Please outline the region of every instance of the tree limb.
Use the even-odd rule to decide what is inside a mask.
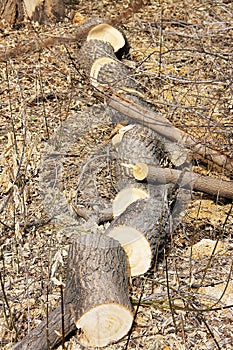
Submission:
[[[148,165],[141,163],[134,166],[133,176],[137,177],[137,171],[143,168],[144,176],[141,176],[141,180],[145,179],[150,183],[160,183],[158,184],[172,183],[176,184],[177,183],[182,187],[192,188],[194,190],[199,191],[213,195],[233,199],[233,181],[225,181],[220,179],[207,176],[200,175],[189,171],[184,171],[173,169],[168,168],[164,168]]]
[[[119,94],[105,91],[100,86],[95,90],[95,95],[102,100],[105,100],[109,106],[123,114],[139,123],[152,129],[170,140],[179,144],[182,144],[194,152],[211,161],[220,167],[225,169],[229,171],[233,171],[233,160],[229,157],[221,152],[205,145],[194,139],[189,135],[183,131],[175,127],[164,117],[160,114],[143,107],[139,104],[135,102],[129,100]]]

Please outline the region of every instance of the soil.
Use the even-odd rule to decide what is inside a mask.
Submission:
[[[148,1],[125,21],[121,16],[122,10],[127,8],[129,2],[124,0],[115,2],[109,0],[96,2],[82,1],[67,5],[67,18],[61,23],[42,25],[28,23],[16,30],[2,25],[0,29],[0,51],[4,52],[17,46],[22,47],[33,41],[39,43],[36,52],[17,55],[6,62],[1,62],[0,115],[0,218],[1,230],[0,239],[1,249],[0,272],[0,347],[4,350],[11,349],[14,343],[21,339],[45,317],[47,312],[59,305],[61,296],[56,281],[64,278],[68,247],[73,235],[86,221],[73,213],[72,219],[51,221],[50,214],[54,208],[44,199],[43,194],[50,191],[51,181],[46,182],[42,174],[49,170],[46,161],[56,150],[57,144],[62,140],[62,154],[58,157],[57,175],[53,179],[58,180],[61,200],[56,212],[60,215],[64,206],[75,207],[77,194],[83,194],[82,203],[88,203],[89,215],[93,209],[92,188],[104,208],[108,208],[116,192],[107,160],[97,157],[105,151],[114,126],[110,121],[106,124],[101,102],[96,99],[88,80],[78,69],[77,54],[78,48],[75,43],[40,49],[40,42],[52,36],[74,36],[78,25],[73,23],[72,18],[77,11],[85,18],[97,17],[122,19],[118,26],[125,34],[130,44],[130,55],[122,61],[131,69],[142,88],[145,100],[164,115],[176,126],[190,134],[193,138],[232,157],[233,153],[232,42],[233,31],[232,24],[233,4],[227,1]],[[107,349],[194,350],[233,349],[232,331],[233,323],[233,291],[232,268],[233,230],[232,201],[221,198],[214,198],[201,193],[193,193],[182,221],[175,229],[163,260],[152,274],[132,279],[131,295],[137,314],[132,332],[118,343],[107,347]],[[232,180],[232,175],[192,153],[193,171],[227,180]],[[213,249],[209,255],[205,246],[199,256],[193,256],[190,248],[204,238],[223,243],[222,250]],[[77,334],[66,343],[67,350],[82,349]],[[90,178],[94,174],[101,180],[92,187],[86,183],[81,187],[81,180]],[[94,223],[91,231],[104,230],[107,223],[99,227]],[[59,136],[62,129],[64,140]],[[88,185],[88,195],[84,192]]]

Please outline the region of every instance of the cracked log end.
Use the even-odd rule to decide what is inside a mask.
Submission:
[[[125,251],[128,258],[131,271],[131,276],[137,276],[146,273],[149,269],[151,265],[152,257],[152,251],[149,243],[144,234],[143,234],[133,227],[127,226],[128,225],[123,225],[118,227],[111,229],[108,235],[116,240],[121,244]]]
[[[113,217],[115,218],[123,213],[128,206],[134,202],[140,199],[144,199],[149,198],[149,195],[147,191],[143,189],[135,187],[129,187],[121,190],[116,196],[113,201]]]
[[[106,23],[101,23],[90,30],[87,37],[87,41],[92,40],[101,40],[105,42],[110,43],[113,48],[115,53],[116,53],[121,50],[126,46],[126,41],[124,37],[120,31],[110,25]]]
[[[131,311],[124,306],[117,304],[112,303],[108,304],[100,305],[92,309],[81,317],[76,323],[77,328],[80,329],[81,327],[81,335],[80,340],[83,345],[90,346],[94,346],[103,347],[109,344],[117,341],[126,335],[129,331],[132,325],[133,319],[133,315]]]

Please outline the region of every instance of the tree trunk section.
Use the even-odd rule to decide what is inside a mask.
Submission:
[[[78,237],[71,245],[68,256],[68,262],[66,278],[66,287],[64,295],[64,338],[68,336],[78,328],[80,334],[77,336],[80,343],[86,346],[101,347],[117,341],[127,334],[132,325],[133,319],[133,309],[130,300],[128,290],[129,269],[125,251],[117,241],[110,237],[100,234],[90,234],[86,233]],[[13,347],[14,350],[47,350],[49,346],[52,350],[61,343],[62,335],[62,321],[61,308],[59,307],[49,314],[48,323],[48,338],[47,335],[47,323],[45,320],[27,336]]]
[[[125,250],[129,261],[132,276],[142,275],[154,267],[158,262],[161,257],[167,240],[169,235],[169,229],[170,225],[169,220],[169,211],[166,202],[166,188],[163,186],[156,186],[154,189],[152,198],[138,200],[128,206],[124,212],[112,222],[106,232],[107,235],[119,241],[122,246]]]
[[[182,193],[183,189],[179,191],[180,203],[170,217],[169,202],[177,200],[171,196],[175,184],[151,184],[146,181],[140,183],[130,175],[133,166],[139,162],[145,162],[154,166],[176,166],[181,169],[190,165],[187,150],[178,142],[165,137],[150,129],[141,125],[126,126],[124,134],[120,137],[116,136],[113,141],[112,151],[113,165],[115,171],[114,176],[116,180],[118,194],[113,202],[113,214],[118,217],[110,226],[108,232],[121,243],[125,249],[131,263],[131,275],[143,274],[153,267],[158,256],[163,250],[165,242],[171,231],[170,218],[174,219],[174,225],[179,222],[180,215],[186,208],[187,200],[191,195],[184,197]],[[134,104],[134,102],[143,108],[148,107],[147,103],[143,100],[143,94],[138,83],[127,67],[118,60],[110,43],[103,42],[95,36],[95,40],[85,42],[79,53],[78,61],[93,86],[102,89],[107,93],[113,91],[120,94]],[[130,123],[129,115],[119,110],[114,113],[113,109],[113,122],[120,123],[126,121]],[[162,127],[168,127],[172,134],[174,129],[165,118],[160,117],[158,124],[163,122]],[[145,264],[140,265],[135,257],[141,256],[141,260],[146,260]],[[149,198],[141,202],[140,198]],[[130,242],[142,242],[138,245]],[[123,230],[118,226],[124,226]],[[176,191],[173,196],[178,195]],[[145,251],[144,255],[140,253]],[[142,248],[140,252],[140,244]]]
[[[0,19],[5,21],[11,25],[15,25],[24,21],[28,19],[39,23],[43,23],[61,20],[65,14],[65,9],[64,5],[63,0],[23,0],[25,1],[17,0],[0,0]]]
[[[157,167],[142,163],[135,166],[135,170],[134,177],[137,176],[137,169],[143,167],[144,174],[141,178],[141,180],[146,180],[150,183],[158,184],[173,183],[173,184],[177,183],[180,178],[181,180],[181,186],[185,188],[191,188],[194,190],[210,194],[216,196],[218,196],[233,199],[233,182],[207,176],[200,175],[189,171],[183,172],[179,170]]]
[[[131,305],[128,292],[128,267],[125,253],[123,249],[116,240],[100,234],[85,234],[75,241],[70,248],[69,257],[69,262],[67,268],[67,284],[65,296],[65,302],[73,316],[77,327],[80,331],[79,341],[86,346],[102,347],[107,345],[120,339],[127,334],[132,325],[133,318]]]

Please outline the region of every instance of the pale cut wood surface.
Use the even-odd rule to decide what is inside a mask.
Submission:
[[[133,321],[132,308],[128,291],[128,281],[129,275],[128,264],[125,252],[118,241],[104,235],[95,233],[97,234],[85,234],[78,238],[71,246],[69,253],[69,259],[67,267],[66,289],[65,300],[67,306],[73,316],[77,327],[81,329],[80,342],[89,346],[104,346],[114,341],[118,340],[128,333]]]
[[[87,233],[77,237],[71,244],[68,256],[68,261],[66,279],[66,286],[64,294],[64,334],[65,338],[78,328],[81,328],[79,341],[85,345],[102,346],[118,340],[127,334],[132,325],[133,319],[133,309],[130,301],[128,289],[128,283],[129,273],[128,264],[124,250],[116,240],[101,234],[91,234]],[[56,347],[61,343],[62,327],[62,318],[61,307],[59,307],[49,314],[48,321],[48,332],[47,329],[47,320],[42,321],[28,336],[14,346],[13,350],[47,350],[49,345],[51,349]],[[90,319],[94,319],[91,324]]]
[[[167,190],[166,186],[162,185],[160,186],[151,187],[153,192],[150,198],[146,199],[142,199],[130,204],[122,214],[113,220],[106,232],[107,235],[111,236],[115,239],[118,239],[125,249],[128,255],[129,261],[133,259],[133,274],[138,275],[146,272],[156,264],[162,255],[166,241],[169,237],[170,227],[170,216],[167,202],[166,204]],[[133,235],[128,235],[127,242],[122,236],[123,232],[127,232],[127,228],[131,229]],[[137,241],[140,237],[132,229],[136,230],[145,238],[138,246]],[[143,269],[141,269],[141,260],[145,259],[146,261]],[[135,257],[140,257],[137,263],[140,269],[138,269],[135,262]],[[148,246],[149,244],[150,254],[148,254]],[[121,233],[118,228],[123,228]],[[150,262],[148,265],[148,258]]]

